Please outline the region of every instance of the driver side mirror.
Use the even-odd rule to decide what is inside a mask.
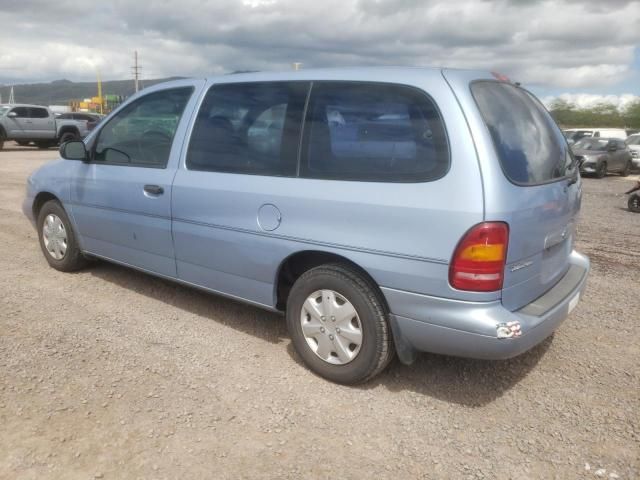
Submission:
[[[13,111],[7,114],[7,117],[11,118],[15,118],[17,117],[17,113]]]
[[[60,154],[63,159],[74,160],[80,160],[84,162],[88,161],[88,156],[85,144],[81,141],[70,141],[65,143],[60,146]]]

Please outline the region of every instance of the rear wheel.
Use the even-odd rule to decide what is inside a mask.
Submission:
[[[308,270],[293,285],[287,301],[287,325],[294,347],[305,363],[312,371],[329,380],[344,384],[353,384],[367,381],[382,371],[393,357],[394,348],[383,300],[378,289],[354,268],[340,264],[328,264]]]
[[[60,271],[68,272],[80,269],[86,265],[87,261],[82,254],[70,221],[62,205],[56,200],[50,200],[43,205],[39,212],[37,222],[40,246],[45,257],[50,266]]]
[[[607,173],[607,163],[605,162],[601,162],[596,171],[596,177],[600,179],[605,177]]]
[[[4,130],[3,132],[0,128],[0,150],[4,149],[3,148],[6,137],[5,138]]]
[[[629,197],[628,203],[628,207],[630,211],[636,213],[640,213],[640,196],[636,194],[634,194]]]
[[[71,132],[66,132],[61,135],[61,136],[59,140],[59,144],[61,145],[67,142],[71,141],[75,141],[80,139],[80,137],[77,133]]]
[[[631,161],[628,161],[625,166],[624,168],[620,173],[621,176],[626,177],[629,175],[632,167],[632,165]]]

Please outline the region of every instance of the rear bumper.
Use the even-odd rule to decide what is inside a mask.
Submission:
[[[590,265],[587,257],[573,251],[570,258],[570,269],[560,281],[550,290],[530,304],[516,311],[510,311],[503,307],[501,302],[467,302],[433,297],[385,288],[381,288],[390,306],[392,327],[399,358],[406,363],[411,363],[419,351],[473,358],[494,360],[511,358],[531,349],[553,333],[576,305],[585,287]],[[498,327],[519,326],[519,333],[507,338],[498,338]]]

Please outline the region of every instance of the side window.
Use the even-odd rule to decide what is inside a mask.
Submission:
[[[47,110],[43,108],[30,108],[30,114],[30,118],[48,118],[49,116],[48,110]]]
[[[192,86],[154,92],[142,97],[126,107],[113,117],[101,130],[94,149],[93,158],[95,162],[111,164],[144,166],[162,168],[166,167],[174,137],[177,127],[186,105],[193,92]]]
[[[26,107],[17,107],[13,109],[12,112],[16,113],[18,119],[19,118],[28,118],[28,108]]]
[[[398,182],[419,182],[435,180],[443,176],[449,168],[449,149],[443,122],[435,105],[427,95],[417,89],[398,85],[352,82],[320,82],[313,85],[305,126],[305,147],[306,155],[302,163],[301,173],[305,177],[363,181]]]
[[[279,176],[295,176],[297,168],[297,158],[303,110],[309,86],[309,82],[265,82],[261,83],[239,83],[214,85],[207,93],[194,125],[187,155],[187,167],[192,170]]]

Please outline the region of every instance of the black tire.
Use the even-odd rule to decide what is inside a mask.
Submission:
[[[308,270],[294,283],[287,300],[287,309],[286,313],[287,325],[294,347],[307,366],[317,374],[333,382],[344,384],[355,384],[367,381],[382,371],[392,359],[395,352],[388,316],[382,296],[377,287],[354,268],[343,264],[336,263],[324,265]],[[362,343],[359,351],[353,360],[341,365],[332,364],[318,357],[306,342],[300,321],[303,304],[314,291],[328,289],[336,291],[351,303],[355,309],[360,320],[362,332]]]
[[[620,173],[620,174],[622,177],[626,177],[630,174],[632,166],[632,162],[629,160],[626,164],[624,168]]]
[[[6,137],[4,132],[1,128],[0,131],[0,150],[2,150],[6,139]]]
[[[632,212],[636,213],[640,213],[640,196],[636,194],[633,194],[629,197],[628,202],[628,209]]]
[[[59,140],[59,145],[61,145],[67,142],[72,141],[80,140],[80,136],[76,133],[72,132],[66,132],[61,135],[61,136]]]
[[[88,263],[80,249],[70,221],[62,205],[56,200],[50,200],[45,203],[40,210],[37,220],[37,226],[40,246],[45,258],[51,267],[59,271],[68,272],[74,271],[83,268]],[[64,255],[61,259],[55,259],[47,249],[44,242],[43,228],[45,220],[50,213],[56,216],[62,221],[66,234],[66,251]]]
[[[599,166],[597,168],[596,174],[596,178],[600,179],[604,178],[607,174],[607,163],[605,162],[601,162]]]

